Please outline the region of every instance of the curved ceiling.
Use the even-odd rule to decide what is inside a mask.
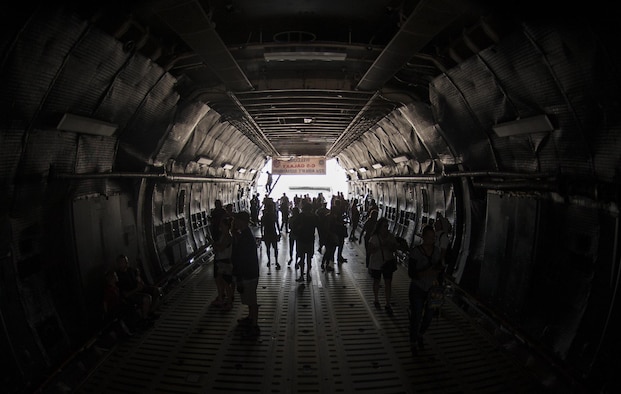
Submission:
[[[596,123],[595,119],[614,120],[614,109],[601,98],[617,96],[617,23],[588,23],[586,14],[574,19],[564,18],[569,9],[547,11],[526,2],[497,3],[480,0],[413,0],[315,1],[309,2],[233,0],[163,0],[118,2],[77,2],[62,8],[44,1],[31,5],[8,22],[3,44],[2,106],[8,130],[58,130],[58,121],[66,112],[112,123],[119,129],[107,142],[81,142],[91,155],[77,166],[78,172],[133,171],[169,165],[185,173],[251,181],[257,172],[237,173],[237,169],[261,170],[268,157],[315,155],[338,158],[342,167],[357,172],[353,180],[399,175],[438,174],[446,170],[527,172],[548,174],[569,173],[588,179],[614,180],[620,158],[614,123]],[[493,127],[518,119],[543,119],[548,129],[519,135],[498,135]],[[213,165],[198,165],[200,157],[213,161]],[[398,165],[391,162],[396,155],[407,159]],[[233,164],[233,173],[222,168],[228,163]]]
[[[332,1],[326,0],[309,2],[234,0],[199,1],[195,0],[181,2],[171,0],[138,2],[122,4],[101,8],[95,4],[80,5],[81,12],[98,26],[113,33],[124,45],[153,59],[178,79],[177,90],[185,99],[202,101],[221,115],[221,120],[228,122],[252,140],[268,156],[316,155],[334,157],[395,109],[412,101],[429,102],[428,85],[438,75],[464,58],[498,41],[513,25],[500,13],[485,9],[481,2],[444,0],[400,1],[396,0]]]

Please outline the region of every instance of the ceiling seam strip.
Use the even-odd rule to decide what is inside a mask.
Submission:
[[[259,139],[252,141],[262,147],[266,152],[272,156],[279,156],[279,153],[271,143],[262,130],[235,95],[234,93],[229,91],[227,94],[230,98],[238,107],[250,124],[256,137]]]

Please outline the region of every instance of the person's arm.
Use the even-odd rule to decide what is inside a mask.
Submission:
[[[418,248],[421,246],[414,248],[410,251],[410,259],[408,265],[408,276],[412,279],[420,279],[432,275],[436,275],[438,271],[432,266],[434,265],[428,263],[428,260]],[[424,266],[421,266],[423,263],[424,262]]]
[[[359,244],[361,244],[364,238],[364,236],[367,231],[367,227],[368,227],[366,223],[367,223],[366,221],[365,224],[363,226],[359,235]]]

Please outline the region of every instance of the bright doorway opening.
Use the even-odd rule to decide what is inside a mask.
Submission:
[[[316,196],[321,192],[328,202],[331,196],[340,192],[347,198],[348,189],[346,171],[338,164],[336,159],[330,159],[326,161],[326,175],[273,175],[273,189],[270,195],[275,201],[285,193],[291,200],[295,195],[302,196],[308,194],[311,198]],[[271,172],[272,164],[270,159],[262,170],[257,182],[257,191],[260,195],[261,201],[266,194],[265,186],[267,179],[267,171]]]

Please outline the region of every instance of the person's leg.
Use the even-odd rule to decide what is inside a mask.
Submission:
[[[422,316],[421,323],[419,331],[419,340],[422,341],[422,337],[429,327],[432,321],[433,317],[433,312],[426,301],[426,293],[423,294],[421,302],[422,306],[421,311],[422,309]],[[419,345],[420,347],[420,342]]]
[[[142,300],[141,309],[141,315],[142,319],[147,319],[151,308],[151,304],[152,300],[151,296],[145,293],[141,293]]]
[[[334,271],[334,264],[337,245],[326,245],[326,250],[325,254],[327,257],[326,266],[326,270],[329,271]]]
[[[267,263],[267,267],[270,267],[271,263],[270,259],[271,247],[271,242],[265,242],[267,258],[268,262]]]
[[[338,261],[339,263],[348,261],[342,256],[342,254],[344,246],[345,238],[343,237],[339,237],[339,243],[337,246],[337,255]]]
[[[216,278],[217,296],[217,298],[222,304],[226,298],[226,289],[225,291],[226,284],[222,274],[220,273]]]
[[[306,256],[307,270],[307,275],[309,274],[312,267],[312,254],[307,252]]]
[[[294,240],[293,237],[290,236],[288,240],[289,250],[289,254],[290,258],[288,262],[289,266],[290,265],[293,259]]]
[[[390,307],[391,299],[391,288],[392,278],[386,277],[384,279],[385,286],[385,290],[386,306],[389,307]]]
[[[248,305],[249,311],[249,315],[251,320],[254,325],[257,325],[258,321],[258,312],[259,308],[258,304]]]
[[[380,282],[380,278],[378,275],[377,278],[374,274],[373,279],[373,287],[374,301],[374,305],[379,308],[381,304],[379,302],[379,292]]]
[[[304,279],[305,265],[305,258],[306,254],[307,253],[303,252],[301,254],[300,262],[299,260],[300,275],[297,281],[301,281]]]
[[[384,289],[386,301],[385,308],[386,312],[391,316],[393,312],[391,304],[391,294],[392,276],[392,272],[383,272],[385,291]]]
[[[275,266],[278,271],[281,267],[278,261],[278,241],[274,241],[273,246],[274,253],[275,265]]]
[[[419,294],[420,291],[413,282],[412,284],[411,282],[409,290],[410,314],[410,340],[412,344],[415,344],[418,338],[420,325],[423,311],[423,302]]]

